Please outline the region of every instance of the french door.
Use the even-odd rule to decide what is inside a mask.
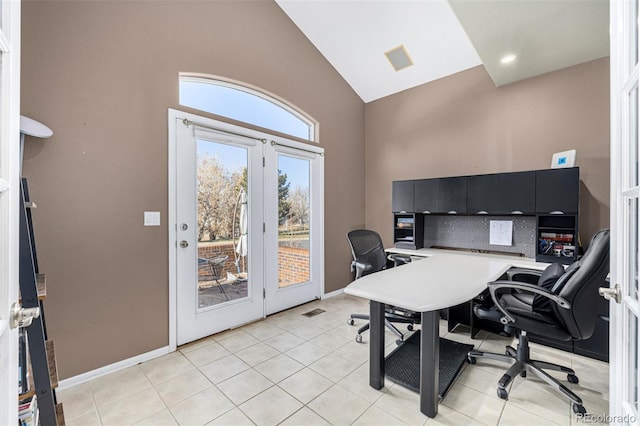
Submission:
[[[175,314],[176,340],[179,345],[262,318],[267,315],[319,297],[322,289],[322,150],[315,147],[300,150],[307,145],[170,109],[170,258],[170,273],[175,293]]]
[[[322,152],[296,148],[292,142],[286,144],[273,142],[265,149],[265,162],[266,166],[265,187],[266,226],[265,241],[267,267],[265,309],[267,315],[304,303],[315,298],[321,298],[321,287],[319,283],[323,282],[323,214],[323,159]]]
[[[0,0],[0,424],[17,424],[18,380],[18,334],[16,329],[12,329],[10,322],[11,305],[18,301],[18,245],[19,167],[20,123],[19,111],[20,33],[20,3],[15,1]]]
[[[638,0],[626,1],[611,1],[610,17],[611,25],[611,216],[612,237],[611,244],[612,254],[611,281],[612,293],[610,335],[610,413],[612,423],[629,424],[638,424],[640,417],[638,405],[640,377],[640,352],[638,347],[640,307],[639,266],[640,228],[639,224],[640,202],[639,158],[639,72],[639,30],[638,26],[639,10]]]

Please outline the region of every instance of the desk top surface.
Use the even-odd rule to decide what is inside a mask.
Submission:
[[[392,249],[392,252],[424,257],[424,259],[362,277],[345,287],[345,293],[418,312],[425,312],[450,307],[470,300],[482,292],[487,286],[488,282],[496,280],[511,267],[520,267],[534,269],[543,269],[549,264],[536,262],[529,259],[507,256],[480,254],[437,249],[423,249],[415,251]]]

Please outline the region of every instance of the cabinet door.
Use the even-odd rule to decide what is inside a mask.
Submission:
[[[415,181],[415,211],[419,213],[434,213],[438,211],[438,197],[439,179],[424,179]]]
[[[466,198],[467,193],[466,182],[467,177],[451,177],[449,178],[441,178],[439,182],[438,201],[438,211],[442,213],[449,213],[454,212],[460,214],[467,213]]]
[[[467,177],[467,206],[466,211],[471,214],[494,214],[498,213],[500,203],[500,199],[504,194],[499,189],[499,175],[485,175],[471,176]]]
[[[536,181],[536,173],[533,171],[526,172],[504,173],[499,175],[500,201],[499,214],[510,214],[519,212],[525,214],[530,214],[535,213]]]
[[[414,212],[414,181],[392,181],[392,212],[397,213],[401,212],[404,213],[410,213]]]
[[[553,212],[572,213],[578,213],[579,181],[579,168],[558,169],[542,170],[536,172],[536,212],[546,214]]]

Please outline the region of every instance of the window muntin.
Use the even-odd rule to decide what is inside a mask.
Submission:
[[[269,95],[247,87],[220,80],[197,77],[181,76],[179,84],[179,104],[186,106],[276,131],[310,141],[315,141],[315,125],[313,121],[294,109]]]

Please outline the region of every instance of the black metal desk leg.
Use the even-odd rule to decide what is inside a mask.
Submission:
[[[380,389],[384,387],[384,377],[385,373],[384,364],[384,354],[385,346],[384,325],[385,315],[384,304],[370,300],[370,386],[376,389]]]
[[[438,311],[422,312],[422,320],[420,346],[420,411],[427,416],[432,418],[436,416],[438,409],[439,395],[439,315]]]

